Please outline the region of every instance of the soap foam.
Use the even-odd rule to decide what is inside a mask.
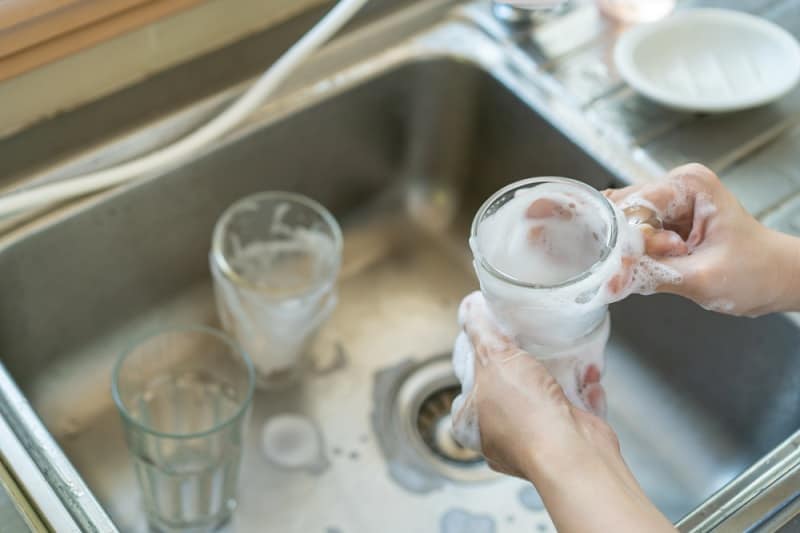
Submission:
[[[278,205],[271,225],[276,239],[242,244],[236,234],[232,235],[232,248],[227,259],[231,270],[247,284],[234,284],[222,271],[212,254],[210,260],[216,299],[221,320],[226,330],[234,335],[253,361],[260,381],[267,384],[274,377],[293,370],[307,352],[319,327],[331,314],[337,302],[334,284],[339,258],[334,240],[325,234],[312,228],[292,227],[284,222],[289,204]]]
[[[544,184],[533,188],[519,191],[513,198],[481,223],[478,235],[478,247],[482,255],[498,270],[521,281],[541,285],[553,285],[561,283],[584,272],[601,259],[606,246],[605,237],[610,230],[597,201],[580,191],[558,189],[560,184]]]
[[[594,192],[568,183],[548,183],[517,191],[512,199],[480,221],[476,233],[470,240],[482,292],[496,325],[527,352],[537,357],[564,389],[565,395],[575,405],[603,416],[605,405],[590,405],[584,379],[592,367],[602,376],[604,369],[604,351],[610,332],[607,305],[635,293],[650,294],[663,284],[681,282],[680,274],[645,255],[644,237],[639,227],[627,221],[622,210]],[[474,385],[474,349],[463,332],[454,345],[453,360],[456,374],[462,384],[462,393],[453,403],[454,436],[466,447],[480,449],[479,428],[470,393]],[[485,263],[511,280],[505,280],[490,272]],[[617,229],[616,242],[608,237],[615,224]],[[638,205],[653,208],[642,200]],[[463,327],[463,312],[458,317]]]
[[[661,284],[679,282],[680,276],[644,255],[644,238],[639,228],[627,223],[621,209],[611,205],[600,195],[572,184],[548,183],[518,191],[512,199],[481,221],[471,242],[482,290],[498,322],[513,335],[523,348],[530,350],[568,347],[597,328],[605,314],[607,305],[634,292],[651,293]],[[484,263],[518,282],[511,283],[490,273]],[[543,209],[530,208],[549,204],[551,216],[542,216]],[[617,228],[616,243],[608,237],[615,223]]]

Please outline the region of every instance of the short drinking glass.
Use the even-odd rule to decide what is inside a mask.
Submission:
[[[122,353],[113,370],[112,393],[123,422],[125,436],[140,486],[145,510],[152,526],[163,531],[205,531],[213,529],[228,519],[236,505],[236,488],[242,451],[243,435],[255,385],[254,370],[248,356],[224,333],[201,326],[187,326],[164,331],[141,340]]]

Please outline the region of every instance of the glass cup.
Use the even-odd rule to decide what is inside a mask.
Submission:
[[[265,192],[243,198],[227,209],[217,223],[214,230],[210,260],[218,312],[224,328],[237,339],[253,359],[260,385],[266,387],[283,384],[299,376],[307,362],[308,349],[319,328],[336,306],[335,284],[341,264],[342,240],[341,229],[332,215],[320,203],[301,195],[284,192]]]
[[[152,527],[164,531],[210,531],[226,521],[236,506],[236,489],[242,450],[244,431],[255,386],[255,374],[249,357],[224,333],[201,326],[186,326],[161,332],[138,341],[122,353],[113,369],[112,394],[123,422],[124,432],[141,490],[145,510]]]
[[[618,237],[625,217],[600,192],[585,183],[572,179],[556,177],[542,177],[522,180],[511,184],[494,193],[481,207],[473,220],[470,241],[476,271],[483,294],[495,318],[516,340],[521,347],[541,359],[564,389],[568,397],[577,405],[583,405],[580,395],[580,380],[576,383],[575,376],[581,376],[592,365],[602,374],[604,363],[603,352],[609,333],[608,302],[605,298],[604,291],[607,283],[618,270],[621,260],[621,248]],[[482,228],[501,208],[517,196],[535,187],[551,187],[558,186],[558,190],[570,195],[596,215],[600,227],[596,228],[599,253],[594,263],[566,280],[551,284],[533,283],[518,279],[504,271],[488,257],[489,233],[482,233]]]

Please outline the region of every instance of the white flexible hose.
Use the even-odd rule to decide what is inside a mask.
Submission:
[[[337,5],[283,55],[240,97],[225,110],[206,124],[182,139],[164,148],[123,164],[52,184],[44,185],[0,197],[0,217],[58,202],[118,185],[164,166],[173,164],[184,159],[228,132],[261,105],[266,98],[284,81],[293,70],[349,21],[368,0],[341,0]]]

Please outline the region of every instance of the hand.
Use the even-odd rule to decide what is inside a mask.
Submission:
[[[663,222],[663,229],[642,226],[645,230],[646,253],[679,274],[682,279],[678,282],[662,285],[656,290],[682,295],[708,309],[736,315],[755,316],[774,311],[796,309],[799,301],[796,276],[800,263],[800,240],[765,227],[747,212],[713,172],[700,164],[689,164],[673,169],[665,179],[654,183],[607,191],[606,195],[623,209],[635,209],[639,206],[652,209]]]
[[[599,417],[575,407],[568,401],[562,389],[541,363],[515,345],[496,325],[481,294],[476,292],[465,299],[460,312],[465,330],[475,350],[475,383],[469,400],[477,411],[483,452],[493,469],[530,480],[536,486],[558,530],[562,533],[600,531],[630,532],[649,531],[673,531],[671,524],[647,499],[622,458],[617,437],[609,425]],[[598,399],[604,395],[598,377],[587,376],[588,397]]]

